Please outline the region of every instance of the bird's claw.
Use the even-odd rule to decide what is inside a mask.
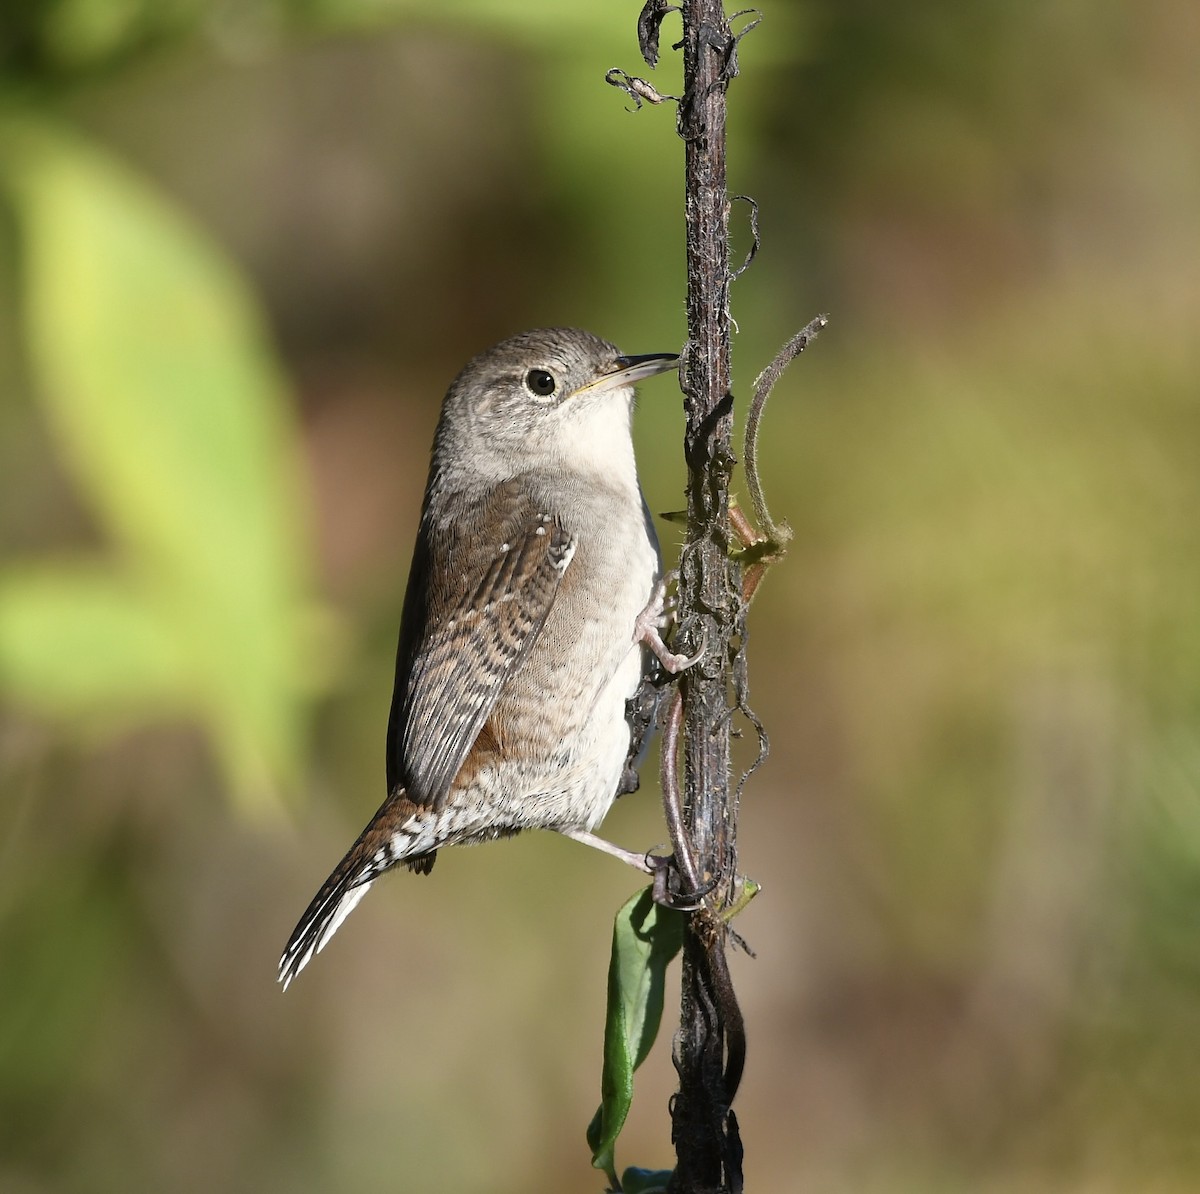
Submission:
[[[653,879],[652,898],[657,905],[681,912],[693,912],[703,907],[705,898],[716,888],[718,881],[715,877],[703,885],[697,890],[688,892],[678,890],[678,881],[682,877],[673,855],[656,855],[648,852],[645,857],[646,866]],[[672,887],[672,877],[676,881]]]
[[[674,572],[658,579],[646,606],[636,618],[634,629],[634,642],[645,645],[669,674],[677,675],[701,660],[707,652],[707,633],[703,634],[700,649],[693,657],[671,651],[659,632],[670,623],[671,619],[667,611],[673,609],[676,602],[666,598],[667,585],[679,575]]]

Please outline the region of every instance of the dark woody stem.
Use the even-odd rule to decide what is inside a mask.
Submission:
[[[723,1191],[739,1194],[742,1188],[741,1145],[731,1103],[742,1068],[745,1037],[725,958],[728,933],[720,912],[731,902],[736,876],[736,795],[731,789],[729,693],[732,685],[730,642],[737,636],[742,612],[739,566],[731,557],[728,533],[729,483],[732,472],[728,228],[725,152],[726,87],[736,68],[736,43],[719,0],[682,0],[684,93],[679,105],[679,131],[685,143],[688,341],[680,368],[686,415],[685,454],[689,470],[687,543],[681,559],[679,624],[691,641],[710,644],[705,658],[683,676],[684,766],[683,829],[690,846],[688,860],[697,872],[685,881],[714,886],[711,895],[690,918],[683,949],[680,1026],[674,1058],[680,1086],[672,1105],[672,1134],[678,1159],[670,1189],[678,1194]]]

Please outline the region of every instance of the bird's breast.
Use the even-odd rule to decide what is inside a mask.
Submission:
[[[568,528],[578,544],[544,625],[520,670],[518,681],[508,686],[494,717],[500,740],[536,733],[560,744],[562,751],[587,750],[596,738],[627,740],[624,703],[638,685],[642,671],[643,650],[634,642],[634,623],[648,601],[660,571],[658,544],[639,492],[636,507],[628,500],[612,504]]]

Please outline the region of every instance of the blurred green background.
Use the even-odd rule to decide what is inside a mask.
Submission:
[[[636,353],[676,349],[684,337],[680,145],[667,109],[628,114],[603,72],[637,68],[636,3],[473,0],[8,0],[0,24],[0,1189],[7,1192],[410,1190],[478,1192],[600,1190],[583,1138],[597,1099],[610,916],[637,883],[614,862],[547,834],[444,856],[432,878],[383,882],[286,997],[273,982],[280,946],[317,886],[383,796],[383,743],[399,610],[439,396],[467,356],[512,332],[545,323],[582,324]],[[758,955],[733,959],[751,1038],[739,1108],[749,1188],[782,1192],[1190,1191],[1200,1188],[1200,406],[1200,11],[1193,2],[773,3],[745,42],[731,98],[730,186],[760,201],[763,253],[734,289],[738,397],[782,341],[821,309],[833,323],[775,391],[762,448],[769,499],[797,537],[754,605],[752,696],[775,748],[743,800],[741,863],[765,888],[739,925]],[[667,380],[645,385],[636,434],[652,508],[681,506],[681,403]],[[667,1039],[645,1066],[619,1163],[669,1165]],[[609,836],[637,848],[665,838],[652,781],[606,822]],[[666,54],[657,85],[678,93],[678,56]],[[734,253],[750,238],[735,206]]]

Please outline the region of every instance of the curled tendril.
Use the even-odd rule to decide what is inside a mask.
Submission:
[[[773,360],[755,381],[754,390],[746,425],[744,459],[747,486],[759,526],[770,541],[781,546],[790,540],[792,532],[786,524],[776,524],[769,513],[757,467],[757,446],[759,427],[766,403],[775,384],[789,363],[804,350],[811,341],[828,324],[828,316],[823,314],[815,318],[785,344]]]

